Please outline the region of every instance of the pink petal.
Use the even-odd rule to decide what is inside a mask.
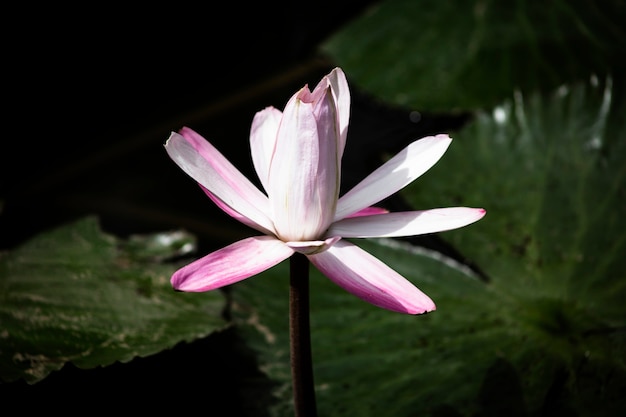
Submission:
[[[434,165],[443,155],[452,141],[448,136],[444,134],[425,138],[415,141],[384,164],[363,180],[339,199],[335,216],[335,221],[346,217],[351,214],[380,201],[403,188],[420,176]]]
[[[171,279],[172,286],[177,290],[188,292],[202,292],[216,289],[245,279],[271,268],[292,255],[294,251],[281,241],[269,236],[259,236],[244,239],[207,255],[185,266],[174,273]]]
[[[388,213],[390,212],[386,209],[382,208],[373,206],[369,207],[367,207],[357,212],[353,213],[346,217],[353,217],[368,216],[382,214]]]
[[[306,86],[290,100],[285,108],[270,169],[268,194],[272,210],[272,217],[277,234],[283,241],[306,241],[318,239],[323,231],[327,229],[332,220],[339,190],[339,166],[337,150],[336,114],[333,100],[329,90],[316,101],[311,102],[312,96]]]
[[[432,300],[410,282],[375,257],[355,245],[344,240],[340,240],[327,250],[321,253],[313,255],[308,255],[308,259],[323,273],[335,283],[351,293],[371,304],[393,311],[410,314],[419,314],[431,311],[436,308]]]
[[[487,212],[481,208],[453,207],[451,208],[441,208],[421,211],[399,212],[369,216],[352,217],[344,219],[334,223],[326,233],[330,236],[339,236],[351,238],[388,237],[411,236],[444,231],[462,227],[481,219]]]
[[[170,136],[165,145],[166,150],[171,158],[178,164],[180,168],[219,199],[226,205],[266,230],[273,230],[272,222],[268,216],[269,210],[268,198],[260,191],[218,151],[207,141],[194,131],[188,128],[181,129],[182,135],[174,132]]]
[[[257,112],[253,119],[250,134],[250,141],[251,153],[254,166],[260,181],[265,190],[268,191],[268,180],[270,163],[275,149],[278,130],[282,116],[282,111],[272,107],[267,107],[264,110]]]

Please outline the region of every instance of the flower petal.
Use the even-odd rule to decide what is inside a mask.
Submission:
[[[330,279],[344,289],[371,304],[393,311],[410,314],[419,314],[431,311],[436,308],[432,300],[410,282],[372,255],[355,245],[344,240],[340,240],[327,250],[321,253],[313,255],[308,255],[308,260]]]
[[[329,236],[339,236],[351,238],[388,237],[411,236],[444,231],[462,227],[481,219],[487,212],[481,208],[452,207],[450,208],[441,208],[421,211],[399,212],[346,218],[334,223],[327,232]]]
[[[272,217],[277,234],[285,241],[302,241],[317,240],[330,225],[333,218],[339,190],[340,170],[337,149],[336,111],[330,89],[316,101],[311,101],[313,97],[306,87],[292,97],[286,106],[279,129],[276,147],[270,169],[268,194],[272,210]]]
[[[275,149],[278,130],[282,116],[282,111],[272,107],[268,107],[263,110],[256,113],[253,119],[250,134],[250,143],[252,159],[256,172],[263,187],[267,191],[268,189],[268,180],[270,163]]]
[[[330,73],[321,80],[316,87],[312,94],[315,96],[318,91],[330,87],[334,102],[337,110],[338,142],[338,154],[340,160],[344,151],[346,142],[350,113],[351,99],[348,84],[344,72],[338,67],[333,69]]]
[[[443,155],[451,142],[451,138],[445,134],[420,139],[412,143],[368,176],[339,199],[335,216],[335,221],[344,218],[353,213],[378,202],[403,188],[420,176],[434,165]]]
[[[321,101],[320,99],[326,92],[326,90],[330,89],[336,109],[336,122],[332,124],[337,128],[338,135],[337,148],[340,161],[346,145],[346,139],[348,135],[348,124],[350,121],[350,91],[346,77],[342,69],[337,67],[335,68],[318,83],[311,94],[311,101]]]
[[[373,206],[369,207],[367,207],[363,209],[351,214],[346,217],[352,217],[369,216],[373,215],[389,213],[387,209],[379,207]]]
[[[297,252],[307,255],[319,253],[328,249],[334,244],[342,238],[339,236],[333,236],[324,240],[310,241],[285,242],[285,244]]]
[[[259,236],[244,239],[209,254],[183,267],[174,273],[171,280],[172,285],[176,290],[188,292],[200,292],[212,290],[243,280],[273,267],[293,254],[293,250],[279,240],[268,236]]]
[[[268,215],[269,211],[269,202],[267,197],[257,188],[238,170],[215,148],[201,136],[189,128],[182,128],[180,134],[172,132],[165,145],[166,150],[171,158],[178,164],[180,168],[224,203],[238,213],[267,230],[274,230],[273,225]]]

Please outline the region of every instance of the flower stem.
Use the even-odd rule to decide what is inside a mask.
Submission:
[[[289,298],[290,320],[290,343],[292,378],[295,413],[295,417],[315,417],[317,413],[313,378],[309,315],[309,262],[305,255],[296,253],[290,257],[290,293]]]

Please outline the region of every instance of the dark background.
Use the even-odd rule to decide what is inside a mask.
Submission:
[[[88,214],[97,214],[105,231],[120,236],[183,228],[199,236],[199,253],[216,248],[250,232],[217,210],[196,185],[169,158],[162,147],[170,132],[187,124],[207,138],[253,180],[247,136],[254,113],[269,105],[282,109],[288,98],[306,83],[312,87],[334,66],[331,60],[318,54],[317,45],[375,1],[323,1],[298,3],[232,2],[187,9],[177,6],[141,9],[93,5],[69,9],[40,5],[14,11],[4,40],[5,118],[0,165],[0,250],[9,250],[41,232]],[[138,406],[142,411],[160,410],[162,405],[176,405],[176,410],[196,410],[199,404],[212,416],[219,407],[229,408],[223,415],[260,415],[269,400],[269,385],[235,331],[230,330],[156,355],[101,369],[79,370],[70,364],[36,385],[13,383],[0,385],[0,399],[6,408],[11,403],[27,410],[84,411],[85,402],[103,411]],[[395,151],[420,136],[452,130],[465,121],[464,116],[423,115],[418,123],[409,118],[410,109],[392,109],[362,94],[351,84],[353,100],[351,124],[344,158],[343,187],[348,188],[379,165],[381,151]],[[454,250],[428,235],[417,242],[453,254]],[[404,204],[396,196],[383,204],[394,210]]]
[[[306,82],[315,84],[330,64],[317,61],[316,46],[338,27],[362,10],[368,2],[345,1],[335,2],[318,2],[310,8],[277,3],[231,3],[195,8],[171,7],[142,9],[95,7],[62,10],[56,6],[39,6],[15,13],[5,50],[5,126],[1,164],[0,196],[4,204],[0,236],[2,247],[11,247],[25,238],[56,222],[56,216],[71,217],[84,212],[104,211],[103,220],[116,230],[133,232],[153,227],[168,217],[160,203],[176,200],[178,184],[191,185],[168,159],[162,147],[170,132],[188,124],[211,140],[226,154],[234,153],[247,164],[247,132],[254,113],[269,104],[281,108],[289,97]],[[184,212],[186,204],[173,201],[173,206]],[[130,214],[131,207],[145,212]],[[7,219],[17,215],[21,221]]]
[[[213,239],[228,241],[248,230],[223,215],[167,156],[162,146],[171,132],[187,124],[209,140],[251,179],[256,180],[249,155],[248,134],[254,113],[269,105],[282,109],[291,95],[308,82],[311,88],[334,67],[333,61],[321,55],[318,45],[376,1],[317,1],[314,6],[230,2],[216,10],[173,8],[138,10],[91,7],[83,10],[35,9],[16,14],[16,24],[7,41],[5,130],[0,165],[0,200],[3,204],[0,219],[0,249],[10,249],[41,231],[86,214],[98,214],[105,230],[121,235],[184,227]],[[348,143],[344,159],[343,188],[348,188],[380,164],[380,152],[397,150],[421,136],[450,130],[464,121],[464,116],[425,115],[416,123],[409,118],[410,109],[391,109],[359,93],[357,86],[351,85],[353,103]]]

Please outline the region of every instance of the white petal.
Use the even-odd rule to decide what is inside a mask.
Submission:
[[[275,149],[278,130],[282,116],[282,111],[272,107],[267,107],[264,110],[257,112],[253,120],[250,133],[250,142],[252,158],[254,166],[260,181],[265,190],[268,191],[268,180],[270,163]]]
[[[237,242],[209,254],[185,266],[174,273],[171,279],[171,283],[176,290],[188,292],[200,292],[212,290],[243,280],[270,268],[292,255],[294,251],[281,241],[270,236],[261,236],[257,237],[251,237]]]
[[[401,212],[346,218],[334,223],[327,232],[329,236],[339,236],[353,238],[411,236],[444,231],[462,227],[481,219],[485,214],[485,210],[480,208],[453,207],[451,208],[441,208],[421,211]]]
[[[341,239],[324,252],[313,255],[308,255],[309,261],[330,279],[345,290],[370,303],[379,307],[398,312],[410,314],[419,314],[434,310],[436,306],[431,299],[406,279],[369,253],[351,243]]]
[[[316,86],[316,90],[319,88],[325,88],[330,85],[333,98],[337,112],[339,137],[338,138],[338,154],[340,160],[344,151],[346,142],[350,113],[351,99],[348,84],[344,73],[341,68],[335,68]]]
[[[314,98],[305,87],[291,99],[285,108],[279,129],[277,143],[270,169],[268,193],[273,212],[272,216],[277,234],[285,241],[302,241],[317,240],[330,225],[333,218],[339,190],[339,166],[337,151],[336,114],[330,91],[320,96],[318,101],[309,101]]]
[[[428,137],[415,141],[384,164],[363,180],[339,199],[335,216],[335,221],[346,217],[353,213],[378,202],[400,190],[420,176],[434,165],[443,155],[452,141],[446,134]]]
[[[172,132],[165,145],[166,150],[169,155],[186,173],[232,209],[267,230],[274,230],[273,225],[268,215],[269,211],[269,202],[267,197],[257,188],[218,151],[207,141],[198,134],[187,128],[181,130],[185,136]]]

